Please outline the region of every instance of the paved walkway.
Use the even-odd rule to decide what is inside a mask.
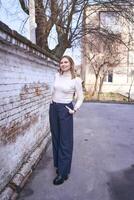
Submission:
[[[53,168],[52,155],[52,150],[50,145],[29,181],[23,190],[20,195],[19,200],[85,200],[134,200],[134,150],[134,105],[112,104],[90,103],[84,103],[80,111],[74,116],[74,149],[72,167],[70,178],[61,185],[56,187],[52,183],[55,173]]]

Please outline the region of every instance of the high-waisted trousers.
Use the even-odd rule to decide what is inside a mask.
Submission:
[[[65,176],[69,174],[71,169],[72,156],[73,148],[73,115],[69,113],[68,109],[64,106],[67,106],[73,109],[73,105],[71,101],[71,103],[59,103],[51,102],[49,112],[50,128],[52,136],[52,143],[53,153],[54,167],[58,168],[59,174],[64,177]]]

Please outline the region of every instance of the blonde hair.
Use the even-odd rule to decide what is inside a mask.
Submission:
[[[61,61],[63,58],[67,58],[70,63],[71,68],[70,69],[72,77],[73,80],[76,76],[76,71],[74,66],[75,66],[73,59],[69,56],[67,55],[66,55],[62,56],[63,57],[59,60]],[[60,69],[58,70],[60,74],[63,74],[62,70]]]

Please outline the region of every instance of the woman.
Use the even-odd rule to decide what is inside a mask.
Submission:
[[[49,115],[50,119],[50,128],[52,135],[52,142],[53,152],[54,166],[56,169],[57,176],[55,178],[53,182],[55,186],[56,185],[62,184],[64,181],[68,179],[68,176],[70,172],[71,166],[72,157],[73,145],[73,115],[80,107],[83,101],[83,94],[81,80],[80,78],[75,76],[74,62],[71,57],[67,56],[63,56],[59,64],[59,72],[55,74],[55,79],[53,87],[52,98],[52,102],[50,105]],[[76,94],[77,98],[75,105],[73,106],[72,102],[73,100],[74,94],[75,96]]]

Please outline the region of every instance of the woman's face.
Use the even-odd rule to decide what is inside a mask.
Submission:
[[[69,60],[65,57],[61,59],[60,64],[60,68],[62,71],[63,72],[69,71],[71,69],[71,65]]]

